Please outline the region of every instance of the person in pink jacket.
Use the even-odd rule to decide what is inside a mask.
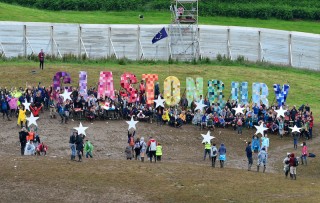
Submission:
[[[307,165],[307,160],[308,152],[308,148],[305,141],[304,143],[303,141],[302,152],[301,161],[303,166],[304,164]]]

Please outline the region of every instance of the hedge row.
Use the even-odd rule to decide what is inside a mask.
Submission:
[[[274,18],[286,20],[297,19],[320,20],[320,1],[318,0],[259,0],[203,0],[199,2],[199,11],[201,16],[225,16],[249,18],[258,18],[265,19]],[[94,10],[115,11],[134,10],[138,11],[145,10],[168,10],[170,1],[166,0],[0,0],[0,1],[13,4],[18,4],[24,6],[50,10],[72,10],[89,11]]]
[[[218,4],[214,6],[208,6],[200,5],[198,10],[202,10],[202,15],[207,16],[228,16],[232,17],[253,18],[257,18],[264,19],[275,18],[285,20],[297,19],[314,20],[320,20],[320,14],[319,9],[312,7],[305,7],[303,8],[287,6],[288,5],[278,6],[259,4]]]

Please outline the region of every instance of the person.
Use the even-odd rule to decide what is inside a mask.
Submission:
[[[222,143],[220,146],[218,153],[219,152],[220,167],[221,168],[225,167],[224,166],[224,162],[226,161],[226,148],[224,144]]]
[[[86,153],[86,157],[87,159],[90,155],[90,158],[93,158],[92,154],[93,150],[93,146],[89,140],[87,139],[86,138],[86,142],[84,148],[84,149]]]
[[[140,160],[141,145],[140,144],[140,138],[137,138],[134,144],[135,158],[135,160]]]
[[[133,155],[134,151],[134,144],[135,146],[134,136],[132,133],[129,138],[128,143],[131,147],[133,157],[134,157],[134,153]]]
[[[42,105],[38,108],[39,107],[35,106],[34,107],[30,105],[30,107],[29,107],[31,111],[34,116],[35,117],[39,117],[39,114],[43,106],[43,104],[40,104]]]
[[[75,145],[76,141],[77,131],[74,131],[71,135],[69,140],[69,144],[71,151],[71,160],[74,161],[76,156],[76,147]]]
[[[290,169],[290,175],[291,179],[295,179],[296,181],[296,168],[298,164],[297,165],[297,160],[293,152],[292,154],[291,152],[290,157],[289,163]]]
[[[83,136],[81,133],[79,136],[79,133],[76,137],[76,143],[75,141],[77,153],[79,160],[78,158],[78,162],[81,162],[82,161],[83,151]]]
[[[147,145],[149,149],[149,152],[150,162],[152,162],[152,157],[154,157],[155,161],[156,164],[156,148],[157,144],[156,140],[151,137],[150,138]]]
[[[24,124],[27,128],[26,115],[26,110],[23,105],[20,105],[18,117],[17,123],[18,127],[20,124],[21,128],[22,128]]]
[[[246,149],[245,148],[247,158],[248,160],[248,171],[250,171],[253,163],[252,154],[251,142],[248,142]]]
[[[128,145],[125,149],[125,152],[127,160],[132,160],[133,155],[132,154],[132,148],[129,143]]]
[[[205,149],[204,150],[204,159],[203,160],[205,161],[207,153],[210,158],[210,156],[211,144],[209,142],[205,142],[204,145]]]
[[[309,119],[309,137],[312,141],[312,130],[314,123],[314,119],[312,115],[312,112],[310,112]]]
[[[46,151],[47,153],[48,146],[46,145],[42,142],[42,143],[37,146],[36,150],[36,154],[40,156],[42,153],[45,157],[46,155]]]
[[[256,159],[258,154],[260,150],[260,140],[257,135],[254,135],[252,139],[252,143],[251,141],[252,145],[251,143],[252,151],[254,152],[255,158]]]
[[[24,155],[35,155],[35,150],[36,150],[34,145],[33,144],[33,140],[32,142],[31,140],[27,142],[25,148]]]
[[[212,162],[212,167],[215,167],[215,164],[217,155],[217,151],[218,151],[215,143],[212,143],[211,149],[210,153]]]
[[[298,132],[294,132],[292,133],[293,139],[294,149],[297,149],[298,140],[299,136],[300,133]]]
[[[241,117],[239,117],[237,121],[237,133],[241,135],[242,135],[242,127],[243,123]]]
[[[24,155],[25,148],[26,146],[28,133],[25,127],[22,127],[20,132],[19,133],[19,137],[21,148],[21,155]]]
[[[303,141],[302,151],[301,162],[303,166],[304,164],[307,165],[307,160],[308,152],[308,148],[305,141],[304,143]]]
[[[3,119],[5,119],[5,114],[6,116],[9,122],[10,121],[12,120],[9,118],[8,108],[9,110],[9,105],[7,100],[7,96],[3,96],[3,99],[2,97],[0,101],[1,103],[1,111],[3,115]]]
[[[140,149],[141,147],[140,152],[141,162],[144,162],[144,157],[146,152],[147,146],[144,140],[144,137],[141,137],[140,142]]]
[[[39,66],[41,70],[42,69],[43,71],[44,63],[44,59],[45,55],[43,51],[43,49],[41,49],[40,53],[38,55],[39,60],[40,64]]]
[[[291,153],[287,153],[287,155],[283,161],[284,167],[285,176],[287,179],[290,169],[290,164],[289,166],[290,161],[290,157]]]
[[[158,143],[156,149],[156,157],[157,161],[161,161],[162,153],[162,147],[160,143]]]
[[[266,152],[268,152],[269,144],[269,139],[267,134],[265,134],[261,139],[261,143],[262,147],[264,147]]]
[[[265,147],[263,147],[259,153],[258,155],[258,159],[257,172],[259,172],[260,165],[262,164],[264,165],[263,172],[264,173],[266,169],[267,158],[267,154],[265,150]]]

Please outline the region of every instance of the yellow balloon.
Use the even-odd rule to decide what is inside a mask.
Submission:
[[[180,101],[180,82],[178,78],[174,76],[168,76],[164,81],[164,96],[163,94],[166,104],[169,106],[173,106],[179,103]]]

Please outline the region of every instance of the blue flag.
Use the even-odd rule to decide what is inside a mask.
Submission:
[[[168,35],[165,29],[165,27],[163,27],[154,37],[152,40],[152,42],[153,44],[162,39],[168,37]]]

